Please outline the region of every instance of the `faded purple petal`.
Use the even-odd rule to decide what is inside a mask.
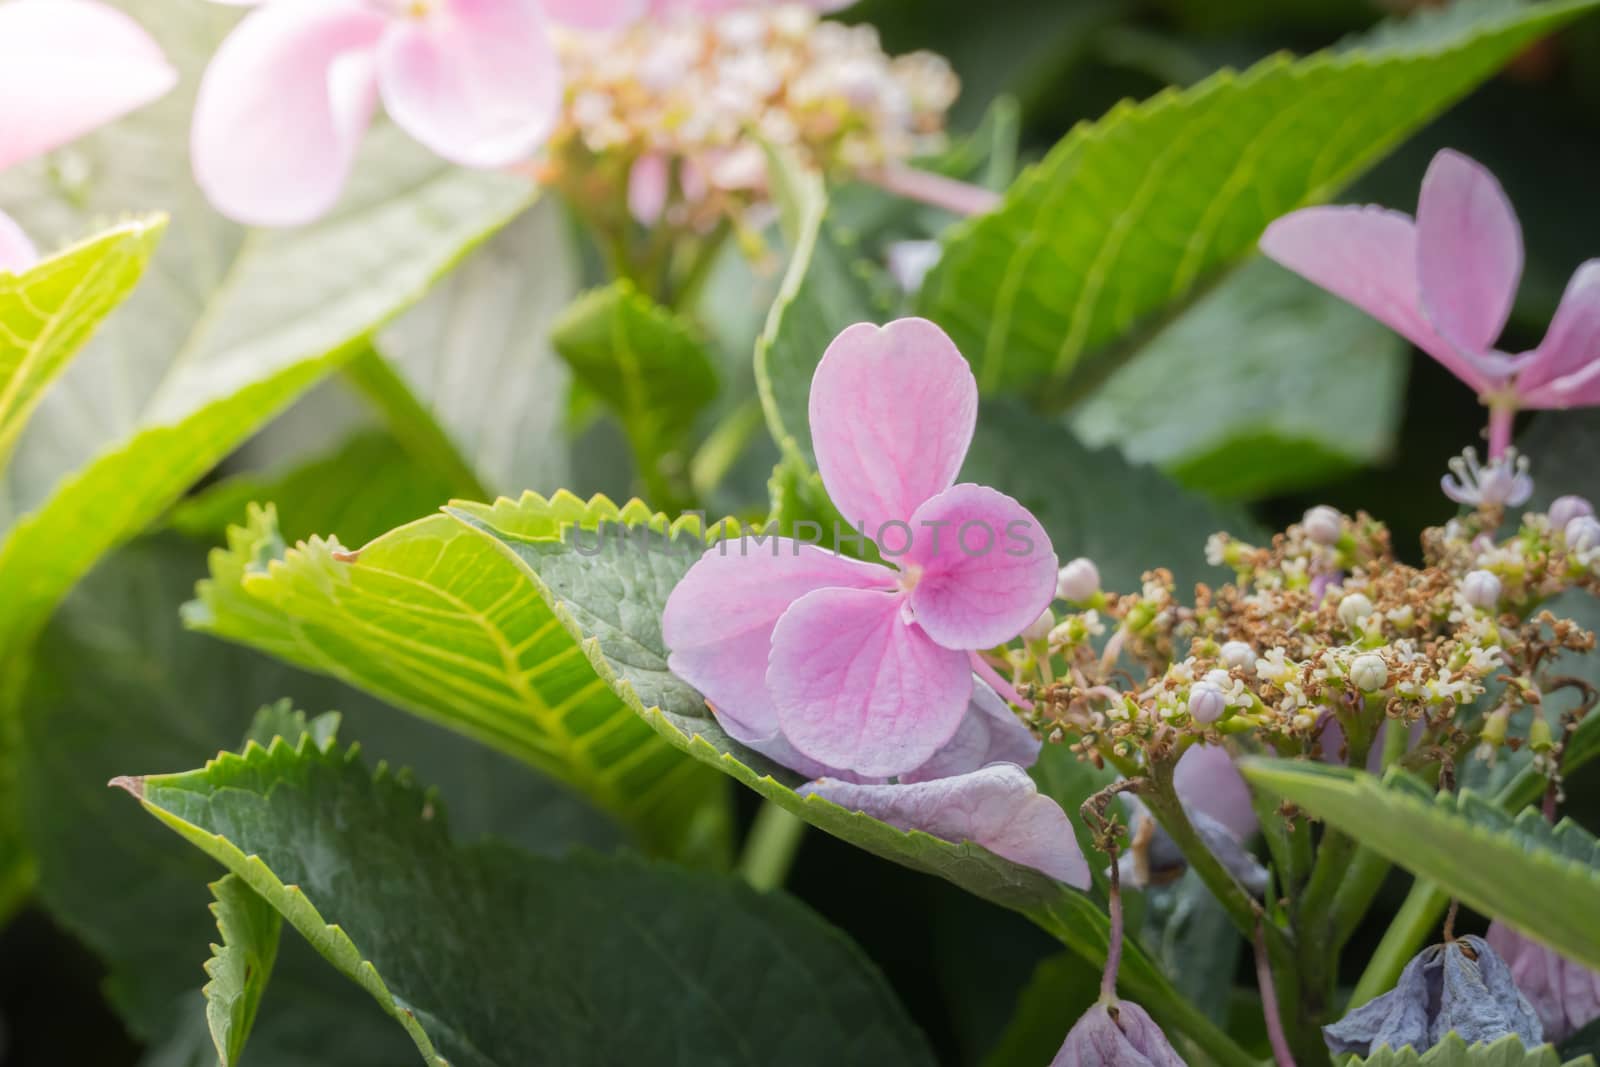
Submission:
[[[1175,788],[1186,809],[1192,813],[1203,813],[1223,826],[1239,841],[1247,839],[1256,831],[1258,824],[1249,789],[1227,749],[1217,745],[1197,744],[1190,748],[1179,761],[1174,777]]]
[[[1050,1067],[1188,1067],[1149,1015],[1136,1004],[1126,1000],[1119,1000],[1112,1004],[1097,1002],[1073,1025]]]
[[[1012,763],[1027,768],[1037,761],[1042,744],[987,684],[975,678],[968,712],[951,740],[928,761],[913,771],[899,777],[900,783],[913,783],[964,774],[996,762]]]
[[[1540,1018],[1546,1040],[1559,1043],[1600,1016],[1600,973],[1586,968],[1523,936],[1496,919],[1489,928],[1485,939],[1505,961],[1517,986],[1527,998]]]
[[[1066,814],[1052,798],[1039,794],[1031,777],[1019,766],[999,762],[960,776],[902,785],[858,785],[824,778],[800,789],[801,794],[820,796],[848,809],[860,811],[903,830],[919,830],[954,843],[970,841],[1016,863],[1029,866],[1075,888],[1086,889],[1090,883],[1089,870]]]

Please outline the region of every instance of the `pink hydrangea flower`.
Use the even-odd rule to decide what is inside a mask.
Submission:
[[[788,540],[732,540],[712,548],[691,568],[669,599],[663,625],[672,670],[704,694],[736,735],[768,739],[780,734],[800,755],[871,779],[908,773],[927,761],[956,735],[973,694],[973,652],[1007,642],[1037,617],[1053,598],[1057,561],[1043,528],[1021,504],[992,488],[954,483],[975,429],[978,387],[964,358],[940,328],[923,319],[902,319],[881,328],[865,323],[848,328],[828,347],[813,377],[809,409],[814,449],[824,485],[844,518],[874,541],[892,566],[861,562]]]
[[[1517,933],[1496,920],[1486,932],[1486,941],[1507,963],[1518,988],[1533,1006],[1543,1026],[1545,1040],[1559,1043],[1600,1016],[1600,974],[1561,956],[1557,953]]]
[[[0,169],[49,152],[166,94],[176,82],[177,75],[154,40],[133,20],[116,9],[88,0],[0,0],[0,115],[5,117],[0,136]],[[0,271],[21,272],[36,262],[37,253],[20,226],[0,211]]]
[[[1495,347],[1510,313],[1523,266],[1522,234],[1516,215],[1500,184],[1487,169],[1456,151],[1437,153],[1423,181],[1416,218],[1375,206],[1314,207],[1292,213],[1271,224],[1260,241],[1264,254],[1372,315],[1421,348],[1476,391],[1491,412],[1489,456],[1498,458],[1509,444],[1514,413],[1520,409],[1550,409],[1600,404],[1600,259],[1588,260],[1575,271],[1542,342],[1535,349],[1512,356]]]
[[[190,149],[197,182],[218,210],[239,222],[281,227],[309,222],[329,210],[338,199],[380,95],[390,117],[409,134],[447,160],[469,167],[498,168],[526,159],[545,141],[559,117],[563,81],[538,0],[269,0],[245,18],[218,50],[199,89]]]
[[[543,0],[546,11],[554,21],[582,30],[610,30],[647,16],[658,18],[682,14],[718,15],[739,10],[744,7],[776,6],[779,2],[796,2],[796,0],[613,0],[609,3],[598,0]],[[836,11],[852,5],[856,0],[797,0],[802,4],[824,12]]]

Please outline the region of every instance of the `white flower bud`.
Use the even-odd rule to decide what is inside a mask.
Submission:
[[[1469,572],[1461,581],[1460,586],[1461,592],[1466,602],[1476,608],[1493,609],[1499,602],[1502,590],[1502,584],[1499,578],[1491,572],[1482,569]]]
[[[1548,518],[1553,529],[1563,530],[1576,518],[1595,515],[1593,505],[1584,497],[1573,495],[1564,495],[1553,501],[1548,510]]]
[[[1359,689],[1369,693],[1382,689],[1388,682],[1388,668],[1382,657],[1375,654],[1368,653],[1356,657],[1350,666],[1350,678]]]
[[[1343,521],[1339,511],[1327,505],[1319,505],[1306,511],[1302,520],[1302,526],[1307,536],[1314,542],[1324,545],[1336,544],[1342,534]]]
[[[1097,568],[1091,560],[1085,557],[1078,557],[1059,569],[1056,590],[1057,597],[1070,602],[1080,603],[1090,600],[1100,589],[1100,576]]]
[[[1246,668],[1255,664],[1256,656],[1254,649],[1247,643],[1235,640],[1227,642],[1221,647],[1220,654],[1221,662],[1229,668]]]
[[[1367,596],[1358,592],[1346,595],[1341,601],[1337,609],[1338,618],[1347,626],[1355,627],[1375,609]]]
[[[1220,669],[1213,669],[1204,676],[1204,682],[1216,686],[1221,690],[1225,692],[1233,686],[1233,680],[1228,671]]]
[[[1026,641],[1035,642],[1042,641],[1047,639],[1055,625],[1055,619],[1050,609],[1046,608],[1034,622],[1030,624],[1022,631],[1021,635]]]
[[[1569,552],[1585,552],[1600,545],[1600,521],[1592,516],[1578,516],[1570,521],[1564,528],[1564,536]]]
[[[1198,722],[1204,725],[1208,725],[1220,719],[1226,710],[1227,703],[1223,690],[1209,680],[1199,682],[1191,687],[1189,697],[1189,713]]]

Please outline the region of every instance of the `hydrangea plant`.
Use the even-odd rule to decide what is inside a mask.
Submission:
[[[7,963],[41,979],[0,983],[0,1061],[23,1064],[867,1064],[1570,1067],[1600,1054],[1600,850],[1590,765],[1599,754],[1600,482],[1587,458],[1600,430],[1600,231],[1591,232],[1568,152],[1589,152],[1594,0],[1472,0],[1379,18],[1363,5],[961,5],[705,0],[0,0],[0,910]],[[1322,38],[1330,47],[1213,71],[1216,58]]]

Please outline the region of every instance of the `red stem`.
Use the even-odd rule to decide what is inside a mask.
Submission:
[[[1254,946],[1256,969],[1263,1007],[1264,1018],[1269,1040],[1277,1067],[1296,1067],[1282,1023],[1275,985],[1260,923],[1255,927]]]
[[[1124,927],[1123,909],[1120,894],[1120,879],[1118,850],[1113,844],[1108,850],[1110,861],[1109,872],[1109,907],[1110,929],[1106,962],[1101,984],[1101,1000],[1108,1003],[1116,1000],[1116,985],[1123,947]]]
[[[1031,710],[1033,706],[1031,702],[1022,697],[1009,682],[1002,678],[994,668],[975,650],[968,655],[975,673],[992,687],[1001,698],[1026,710]]]
[[[1501,457],[1511,445],[1515,409],[1506,405],[1496,404],[1491,406],[1488,428],[1488,458],[1491,462]]]
[[[998,205],[1001,199],[1000,195],[988,189],[941,175],[895,164],[891,164],[865,173],[864,178],[890,192],[965,216],[973,216],[986,213]]]

